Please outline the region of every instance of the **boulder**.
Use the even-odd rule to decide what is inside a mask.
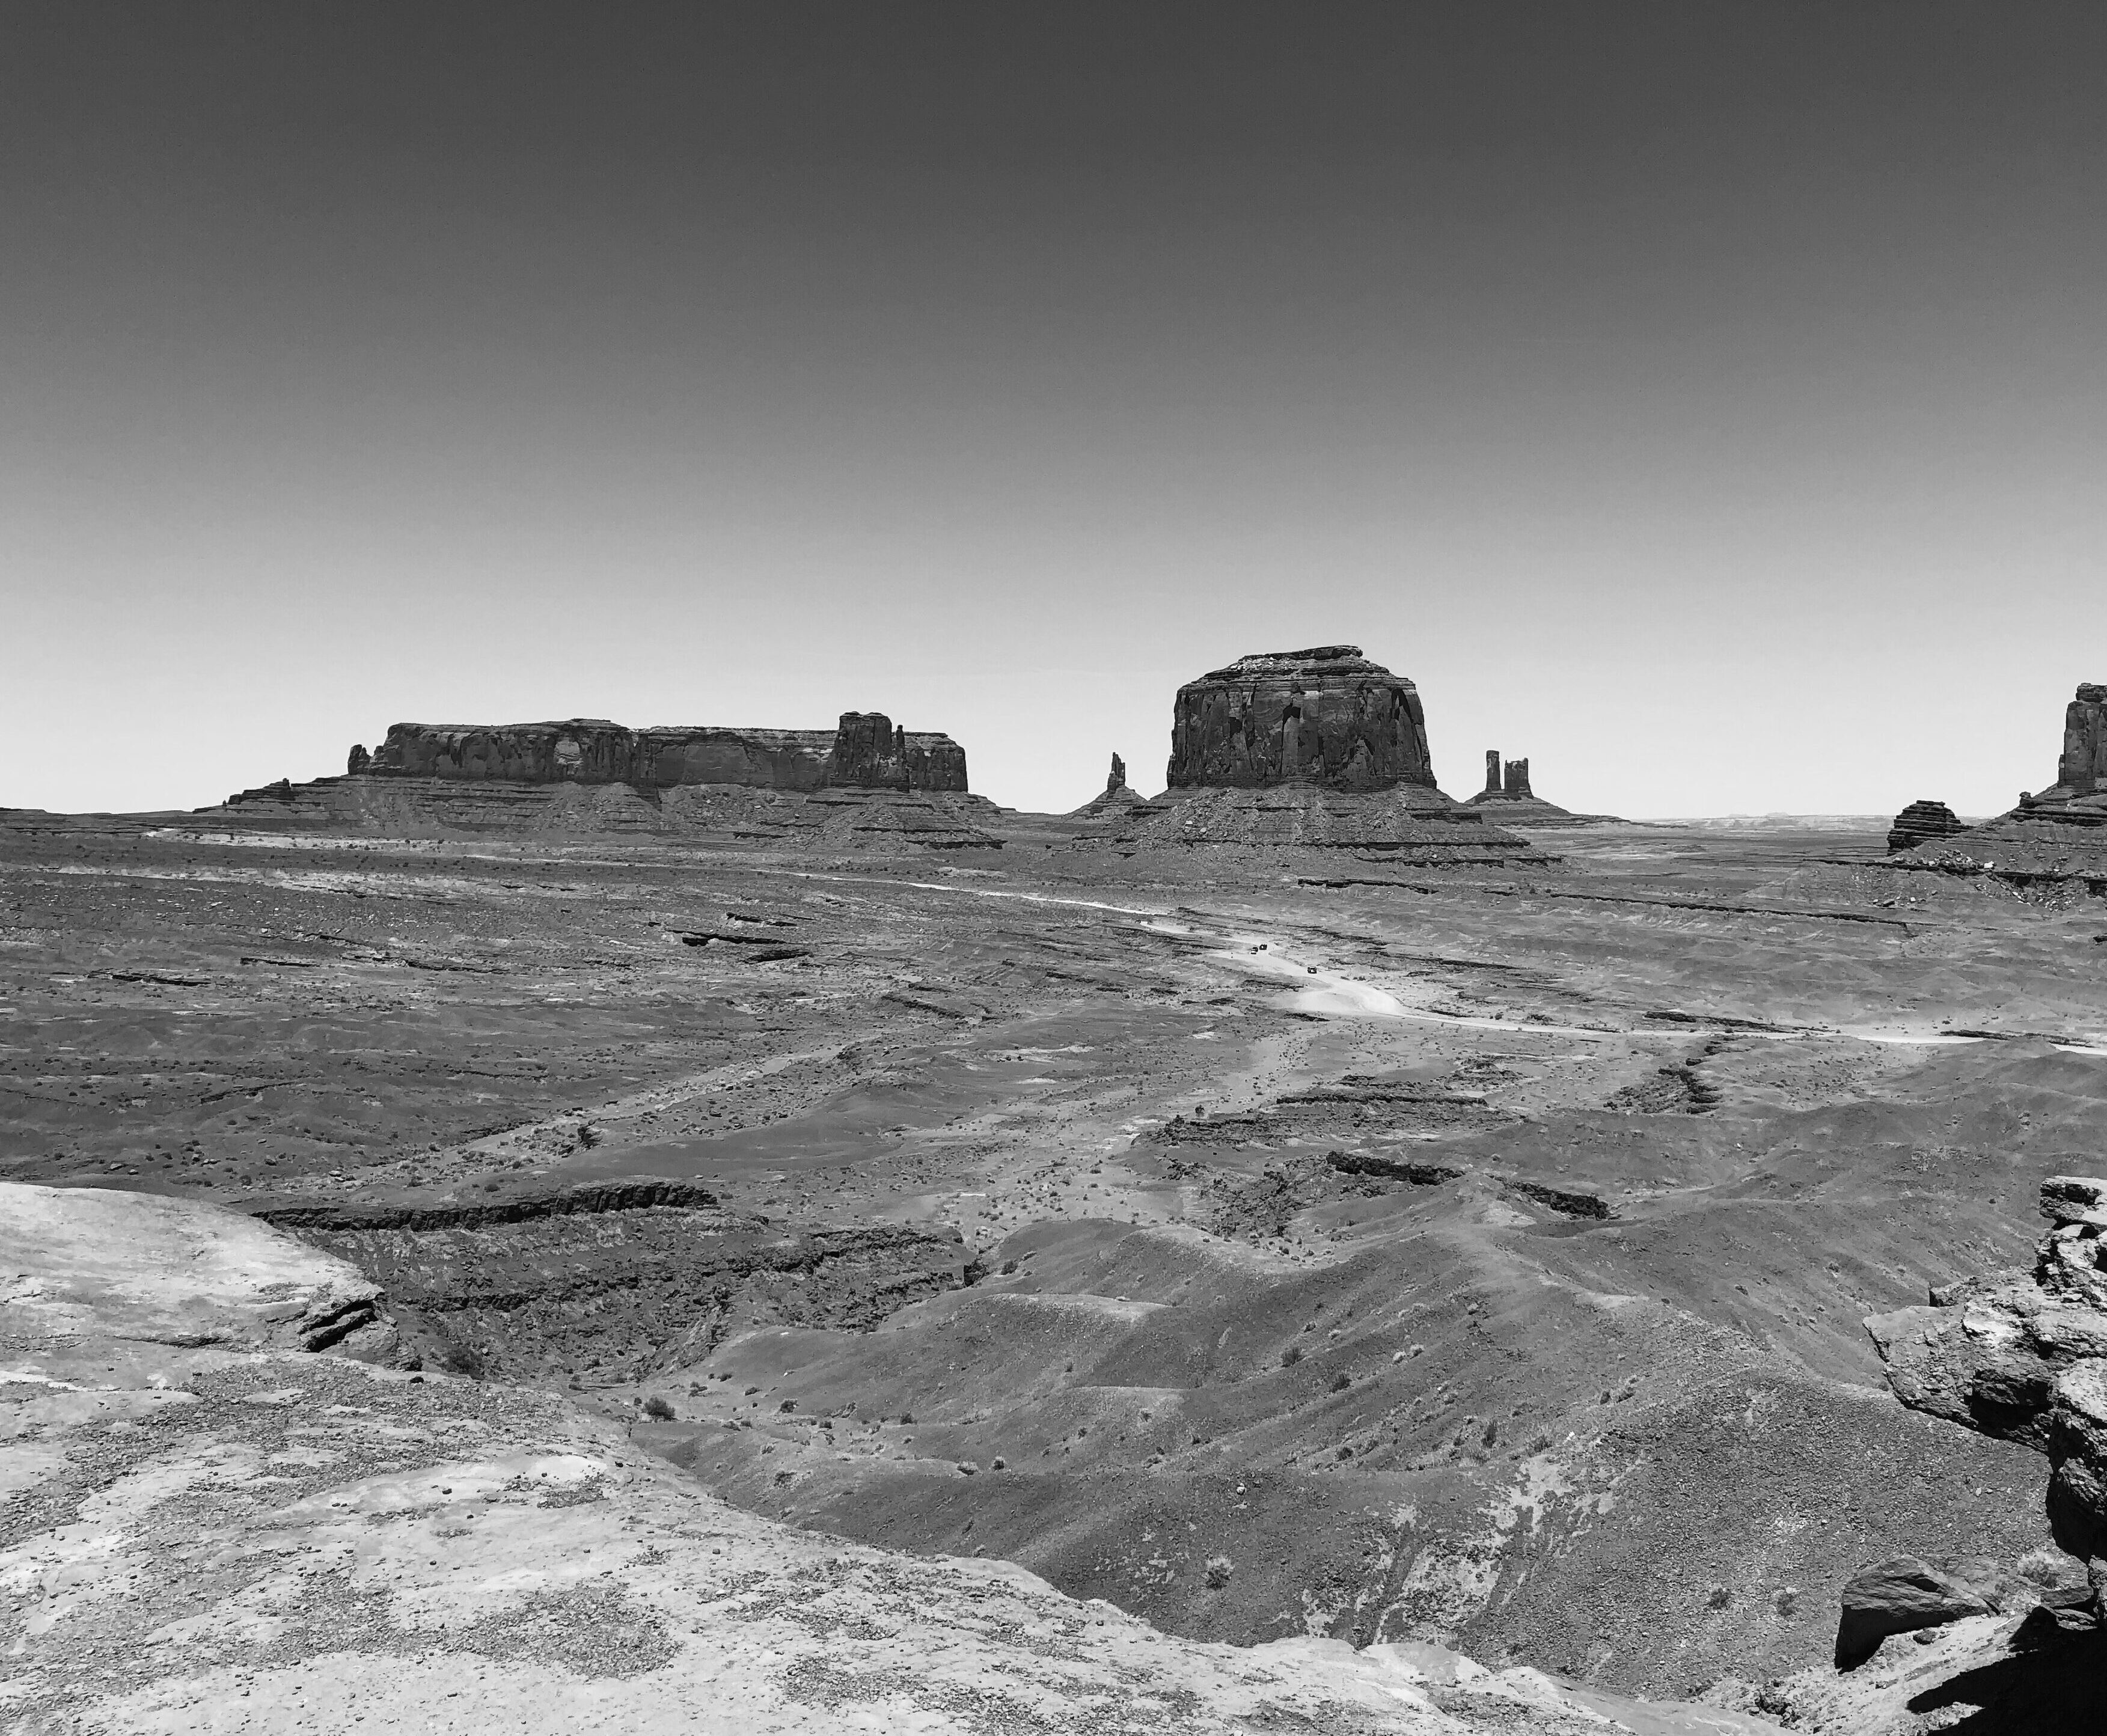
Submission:
[[[1356,646],[1338,645],[1248,656],[1180,688],[1175,701],[1173,741],[1166,779],[1172,788],[1262,788],[1297,782],[1353,792],[1382,790],[1402,784],[1435,791],[1422,703],[1413,683],[1366,658]]]
[[[1844,1587],[1835,1653],[1838,1667],[1849,1670],[1870,1657],[1886,1636],[1941,1625],[1965,1617],[1992,1613],[1990,1605],[1961,1584],[1917,1557],[1898,1556],[1860,1570]]]

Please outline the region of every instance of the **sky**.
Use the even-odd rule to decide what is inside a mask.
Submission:
[[[1244,653],[1347,641],[1418,684],[1442,785],[1471,794],[1489,747],[1530,758],[1537,792],[1576,810],[1642,815],[1891,812],[1921,796],[1983,814],[2049,784],[2073,684],[2107,677],[2107,7],[1993,0],[1197,4],[624,3],[0,2],[0,805],[79,810],[187,808],[272,779],[327,775],[393,723],[546,720],[821,728],[854,708],[959,740],[977,790],[1011,806],[1065,811],[1098,790],[1114,750],[1144,792],[1161,787],[1175,688]]]

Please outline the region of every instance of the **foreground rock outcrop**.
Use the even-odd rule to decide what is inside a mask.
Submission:
[[[1385,789],[1400,783],[1435,791],[1422,707],[1413,684],[1363,657],[1359,646],[1336,645],[1247,656],[1180,688],[1176,697],[1167,781],[1171,788],[1264,788],[1295,782],[1356,792]]]
[[[1889,1384],[1905,1404],[1988,1433],[2037,1447],[2051,1461],[2047,1510],[2057,1545],[2090,1564],[2096,1588],[2107,1585],[2107,1181],[2064,1175],[2042,1184],[2042,1209],[2053,1227],[2040,1243],[2032,1274],[1962,1281],[1934,1293],[1931,1305],[1872,1317],[1867,1325],[1888,1367]]]
[[[641,790],[692,784],[724,784],[796,791],[842,787],[964,792],[968,788],[964,749],[941,733],[909,733],[881,713],[843,713],[834,732],[694,727],[631,729],[600,719],[506,725],[393,724],[363,774],[528,783],[627,783]]]
[[[474,1375],[543,1381],[586,1375],[602,1384],[703,1359],[731,1331],[768,1323],[864,1330],[907,1303],[968,1284],[979,1271],[959,1234],[895,1225],[791,1229],[724,1209],[701,1186],[647,1178],[530,1193],[486,1204],[263,1206],[252,1211],[332,1254],[385,1287],[407,1348],[425,1366]]]
[[[593,1726],[648,1732],[1141,1732],[1197,1736],[1288,1728],[1353,1736],[1462,1736],[1494,1730],[1563,1736],[1618,1725],[1673,1735],[1768,1730],[1763,1720],[1572,1693],[1525,1667],[1493,1672],[1440,1648],[1295,1639],[1246,1650],[1170,1639],[1104,1602],[1077,1602],[1006,1563],[900,1556],[736,1512],[633,1446],[621,1426],[546,1393],[375,1366],[288,1339],[296,1313],[345,1281],[340,1263],[236,1213],[146,1196],[0,1186],[0,1422],[9,1447],[0,1530],[0,1721],[15,1733],[467,1728],[552,1736]]]

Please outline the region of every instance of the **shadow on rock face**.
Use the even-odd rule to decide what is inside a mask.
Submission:
[[[2094,1634],[2072,1637],[2036,1651],[2019,1653],[1948,1678],[1907,1702],[1909,1711],[1921,1716],[1969,1707],[1956,1720],[1939,1720],[1934,1727],[1952,1736],[2045,1736],[2045,1733],[2092,1731],[2107,1729],[2107,1635]]]

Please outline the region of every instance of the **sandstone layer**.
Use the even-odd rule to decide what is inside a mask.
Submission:
[[[957,743],[941,733],[910,733],[882,714],[843,713],[835,732],[697,727],[631,729],[600,719],[494,726],[395,724],[365,769],[368,775],[529,783],[626,783],[641,790],[692,784],[723,784],[797,791],[852,787],[963,792],[968,788],[965,756]]]
[[[1248,656],[1180,688],[1176,697],[1167,782],[1174,790],[1201,787],[1265,788],[1304,782],[1338,790],[1372,791],[1402,784],[1435,790],[1423,709],[1413,684],[1363,657],[1358,646],[1337,645]]]
[[[285,1337],[297,1312],[344,1281],[341,1263],[238,1215],[193,1202],[0,1185],[0,1353],[7,1451],[0,1547],[0,1721],[25,1736],[83,1732],[478,1728],[542,1736],[600,1726],[635,1732],[977,1731],[1220,1736],[1258,1729],[1323,1729],[1343,1736],[1466,1736],[1480,1730],[1573,1736],[1621,1711],[1656,1732],[1754,1731],[1768,1725],[1590,1694],[1584,1703],[1531,1669],[1489,1671],[1441,1648],[1293,1639],[1246,1650],[1169,1638],[1102,1601],[1078,1602],[1006,1563],[908,1557],[808,1533],[734,1509],[637,1450],[618,1425],[546,1393],[362,1363]]]

